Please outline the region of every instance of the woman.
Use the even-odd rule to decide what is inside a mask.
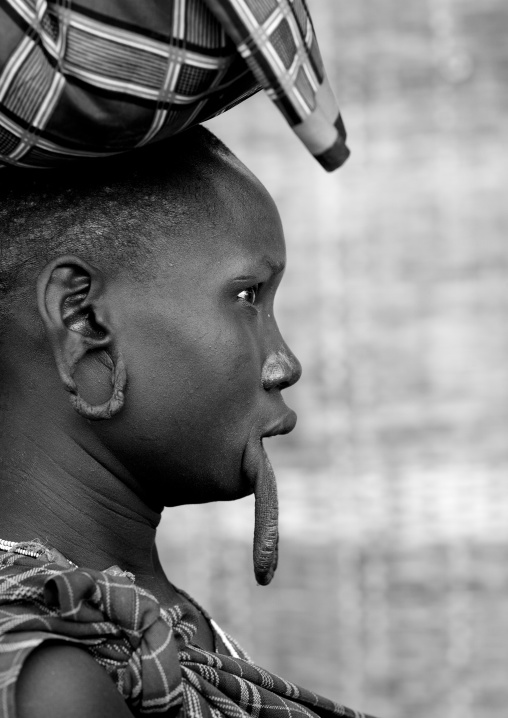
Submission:
[[[135,153],[84,165],[75,179],[62,172],[12,172],[2,207],[0,488],[0,715],[33,718],[40,716],[125,716],[154,712],[194,716],[221,715],[362,715],[307,692],[254,666],[236,644],[185,593],[170,584],[156,555],[155,532],[163,506],[233,499],[256,493],[254,567],[258,583],[269,583],[277,564],[277,510],[275,478],[262,444],[263,437],[290,432],[297,420],[280,393],[299,379],[301,368],[279,333],[273,314],[273,299],[285,266],[285,246],[278,213],[266,190],[218,140],[199,127],[172,140]]]

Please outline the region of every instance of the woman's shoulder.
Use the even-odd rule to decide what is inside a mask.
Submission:
[[[106,671],[84,649],[74,646],[55,643],[43,645],[35,649],[25,661],[17,681],[16,692],[16,718],[46,718],[49,714],[53,718],[113,718],[132,718],[132,714]]]
[[[171,626],[162,619],[159,604],[151,594],[137,587],[127,574],[113,567],[106,571],[79,568],[67,561],[62,562],[51,549],[39,554],[35,548],[17,547],[0,555],[0,718],[43,715],[40,706],[44,706],[45,716],[130,716],[132,707],[148,705],[156,698],[163,708],[174,703],[171,689],[181,681],[177,649],[172,638]],[[163,670],[141,675],[139,668],[154,652],[162,662]],[[74,709],[68,711],[70,699]]]

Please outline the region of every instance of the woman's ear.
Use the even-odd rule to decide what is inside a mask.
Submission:
[[[37,283],[37,295],[38,309],[54,354],[56,365],[62,382],[71,395],[71,403],[78,412],[89,419],[106,419],[118,412],[123,407],[126,378],[125,368],[108,324],[104,303],[104,285],[102,273],[77,256],[61,256],[49,263],[39,275]],[[80,361],[88,355],[102,350],[112,374],[113,395],[103,404],[92,406],[80,396],[73,376]]]

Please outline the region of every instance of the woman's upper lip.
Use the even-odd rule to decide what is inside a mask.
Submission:
[[[286,414],[267,427],[262,433],[261,439],[262,438],[286,434],[293,430],[297,421],[297,415],[293,410],[289,410]]]

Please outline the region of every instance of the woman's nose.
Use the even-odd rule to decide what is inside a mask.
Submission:
[[[302,368],[300,363],[294,354],[288,348],[284,346],[280,349],[270,354],[267,358],[262,369],[262,382],[264,390],[269,390],[275,388],[281,390],[295,384],[299,379],[302,372]]]

